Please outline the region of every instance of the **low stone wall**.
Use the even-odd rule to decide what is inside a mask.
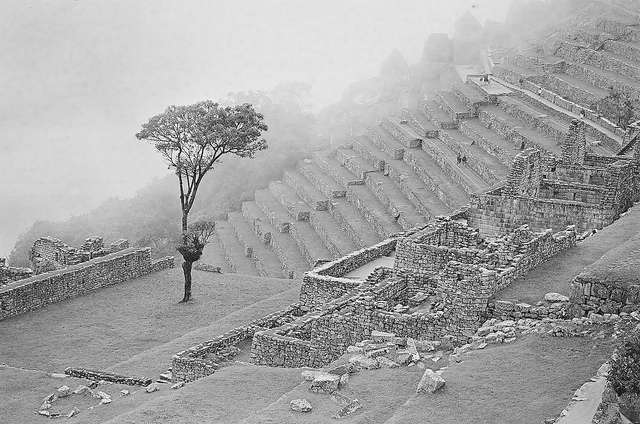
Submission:
[[[212,374],[217,370],[218,364],[206,358],[207,355],[216,353],[226,348],[233,346],[246,339],[254,336],[256,332],[269,328],[283,324],[283,319],[302,313],[298,304],[294,304],[284,310],[278,311],[261,318],[252,321],[246,325],[235,328],[211,340],[206,341],[174,355],[172,361],[172,375],[173,381],[179,381],[190,382]]]
[[[6,261],[4,258],[0,258],[0,287],[13,282],[27,278],[31,277],[33,275],[33,271],[29,268],[16,267],[6,266]]]
[[[513,155],[502,148],[494,144],[491,139],[485,137],[468,125],[466,121],[461,121],[459,127],[460,131],[479,145],[484,150],[499,160],[503,165],[510,167],[513,162]]]
[[[396,238],[389,238],[375,245],[355,251],[345,256],[317,267],[303,275],[303,282],[300,293],[300,303],[308,307],[314,307],[323,304],[339,297],[361,285],[362,281],[341,277],[346,274],[372,261],[377,258],[388,255],[395,249],[396,243]]]
[[[579,232],[594,229],[601,229],[619,217],[619,213],[601,205],[591,205],[574,201],[551,199],[542,199],[519,197],[506,197],[491,193],[471,195],[468,217],[469,225],[478,228],[483,235],[502,235],[521,225],[528,224],[534,231],[542,231],[550,228],[556,231],[560,230],[570,225],[576,224]]]
[[[100,288],[136,278],[173,265],[173,257],[162,259],[152,262],[149,248],[130,248],[119,252],[111,254],[60,270],[53,271],[5,285],[0,290],[0,320],[44,307],[49,304],[75,297]]]
[[[640,309],[640,278],[638,272],[640,268],[640,235],[636,235],[623,244],[608,252],[597,261],[590,265],[580,274],[575,277],[572,284],[570,299],[575,306],[572,310],[576,316],[586,315],[591,311],[602,314],[609,313],[632,312]]]
[[[106,381],[118,384],[122,384],[132,386],[148,386],[153,382],[151,378],[140,378],[124,376],[104,371],[92,370],[81,368],[68,367],[64,371],[66,375],[73,377],[97,381]]]
[[[567,302],[561,302],[553,303],[546,305],[532,305],[522,302],[515,302],[500,300],[488,304],[488,316],[502,320],[517,320],[523,318],[529,318],[539,320],[546,318],[557,319],[565,318],[567,315]]]

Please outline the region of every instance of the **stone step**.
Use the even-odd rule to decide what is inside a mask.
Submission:
[[[356,178],[364,180],[367,174],[366,173],[380,171],[363,158],[352,148],[341,148],[343,147],[335,149],[335,158],[339,163],[356,177]]]
[[[422,214],[415,205],[406,198],[403,193],[399,191],[397,186],[387,177],[379,173],[372,173],[367,176],[365,184],[380,202],[385,206],[387,211],[394,220],[405,230],[418,226],[425,225],[431,216]]]
[[[387,116],[382,119],[381,123],[381,127],[385,129],[390,134],[405,148],[419,148],[423,137],[410,127],[407,121],[397,116]],[[400,160],[400,157],[396,158]]]
[[[304,160],[299,162],[297,167],[298,171],[308,179],[321,193],[330,198],[337,198],[346,196],[346,189],[329,176],[315,163],[309,159]]]
[[[426,185],[446,206],[452,210],[456,210],[469,202],[469,196],[467,192],[443,170],[439,166],[431,156],[422,150],[409,150],[405,152],[405,160],[411,167]],[[424,146],[427,140],[424,140],[423,145]]]
[[[362,248],[374,245],[382,239],[362,215],[355,206],[345,199],[333,199],[330,206],[329,211],[343,230],[350,238],[358,248]]]
[[[592,104],[608,95],[608,92],[595,86],[570,75],[562,73],[554,73],[546,76],[542,85],[547,89],[566,99],[583,106],[590,109]]]
[[[427,189],[422,181],[411,168],[404,162],[404,158],[395,160],[390,157],[366,137],[358,136],[353,138],[354,144],[354,150],[376,158],[379,162],[386,164],[385,172],[395,186],[395,190],[399,189],[402,194],[396,192],[395,195],[384,195],[374,190],[369,179],[375,176],[375,181],[386,179],[378,173],[369,173],[365,183],[387,208],[392,216],[400,216],[401,225],[405,228],[407,222],[412,222],[419,219],[418,215],[429,218],[443,213],[441,208],[437,206],[437,212],[430,211],[432,205],[428,198],[438,198]],[[413,206],[408,208],[396,207],[389,204],[389,198],[396,198],[393,196],[402,196],[405,203],[409,202]],[[407,210],[406,214],[398,215],[397,210]],[[442,203],[438,200],[439,205]]]
[[[309,270],[312,262],[302,253],[296,241],[293,237],[293,230],[289,234],[278,232],[275,228],[271,226],[268,219],[255,202],[243,202],[242,207],[242,213],[244,218],[254,229],[254,231],[261,241],[264,239],[264,235],[269,234],[267,244],[270,248],[277,256],[280,262],[282,274],[287,278],[301,278],[303,273]]]
[[[527,81],[540,82],[544,77],[544,75],[536,71],[517,65],[503,62],[493,68],[493,75],[515,85],[520,85],[520,80]]]
[[[317,235],[322,241],[332,257],[337,258],[345,255],[359,248],[350,237],[345,236],[345,232],[329,211],[312,211],[309,223]]]
[[[459,130],[442,130],[440,139],[447,144],[447,147],[455,153],[467,158],[466,166],[470,168],[490,186],[506,180],[511,168],[505,165],[474,142],[474,141]]]
[[[336,153],[317,152],[313,152],[313,161],[330,177],[346,189],[349,185],[364,185],[364,179],[358,178],[338,162],[332,155]]]
[[[559,133],[563,134],[563,141],[568,131],[569,123],[578,118],[579,114],[582,109],[575,105],[571,106],[566,100],[547,90],[542,90],[541,95],[534,94],[523,90],[515,90],[513,96],[506,100],[515,100],[526,106],[523,110],[529,110],[528,114],[535,118],[542,116],[547,115],[542,124],[554,127]],[[590,145],[591,150],[600,155],[609,156],[615,154],[619,150],[621,141],[620,136],[601,126],[591,120],[596,119],[590,111],[586,117],[590,119],[584,119],[585,125],[586,138]]]
[[[309,221],[293,221],[287,222],[288,232],[293,240],[296,244],[299,251],[306,261],[309,266],[313,266],[318,259],[326,259],[337,256],[324,245],[324,240],[321,233],[316,234],[316,228],[313,224],[311,216]],[[256,226],[260,225],[264,234],[266,228],[270,228],[274,232],[278,231],[271,226],[271,216],[275,223],[280,223],[284,220],[291,219],[280,203],[275,198],[272,193],[267,190],[261,195],[262,207],[257,204],[253,207],[253,202],[243,202],[243,213],[247,208],[247,214],[245,214],[245,219],[249,216],[253,217]],[[281,241],[279,245],[284,245],[285,241]],[[268,208],[268,214],[263,210]],[[266,225],[261,223],[266,221]],[[256,198],[260,197],[256,194]]]
[[[270,244],[271,242],[272,233],[279,232],[274,226],[272,226],[268,218],[255,201],[249,201],[245,202],[242,202],[241,211],[246,222],[247,221],[262,244]]]
[[[309,221],[297,221],[293,222],[290,231],[291,236],[295,241],[303,255],[307,260],[310,266],[315,265],[316,261],[321,260],[330,259],[336,257],[327,247],[324,243],[324,241],[316,231],[314,226],[311,223],[311,216]],[[318,213],[325,213],[318,211],[312,211],[311,215]]]
[[[451,88],[454,95],[476,116],[478,112],[478,108],[489,103],[488,99],[468,84],[466,83],[454,83]]]
[[[403,231],[403,227],[399,224],[395,216],[391,216],[384,206],[369,189],[367,186],[350,186],[347,191],[347,200],[354,205],[366,220],[382,239],[384,239],[395,233]]]
[[[436,93],[435,101],[449,116],[452,119],[456,122],[463,119],[470,119],[475,116],[474,112],[467,107],[453,92],[437,90]]]
[[[217,234],[214,234],[205,248],[203,254],[199,263],[207,264],[216,267],[220,267],[223,272],[231,272],[229,265],[226,259],[218,240]]]
[[[557,145],[556,148],[559,152],[559,147],[563,142],[569,130],[570,122],[575,119],[565,114],[560,113],[555,109],[546,106],[541,101],[537,102],[533,100],[530,102],[526,102],[518,96],[511,96],[501,99],[499,106],[508,113],[555,140]],[[619,148],[619,143],[598,131],[594,131],[593,127],[587,124],[586,136],[586,140],[591,150],[603,155],[610,155]],[[611,151],[603,146],[598,146],[604,142],[607,145],[612,145]]]
[[[419,106],[420,110],[424,115],[428,117],[431,122],[437,127],[444,129],[457,129],[457,124],[456,120],[451,117],[447,112],[442,109],[438,103],[434,100],[426,101],[428,100],[424,100],[419,102]]]
[[[351,136],[350,139],[354,152],[358,153],[360,156],[376,170],[380,171],[385,169],[385,160],[384,156],[386,156],[370,139],[363,135],[359,135],[355,136]]]
[[[518,150],[523,150],[527,148],[536,148],[548,154],[559,154],[559,148],[555,140],[536,130],[528,127],[525,123],[514,117],[506,112],[498,106],[487,106],[482,108],[479,115],[479,119],[482,124],[507,140],[513,143]]]
[[[239,243],[236,237],[232,226],[226,221],[216,221],[216,239],[225,258],[229,272],[241,274],[258,276],[260,275],[255,263],[251,257],[246,256],[244,248]]]
[[[403,109],[401,113],[401,118],[406,121],[409,126],[422,138],[437,138],[439,128],[427,117],[417,109]]]
[[[476,143],[485,151],[493,156],[505,166],[511,167],[514,157],[521,151],[510,141],[505,139],[495,132],[485,126],[478,120],[466,120],[460,123],[460,131]]]
[[[615,72],[609,71],[593,65],[572,62],[567,64],[566,73],[577,78],[604,90],[608,90],[612,87],[617,90],[630,93],[633,99],[640,99],[640,86],[637,81],[619,74]]]
[[[283,176],[284,182],[290,186],[298,196],[308,204],[313,210],[328,210],[329,199],[301,174],[299,172],[290,170],[285,170]]]
[[[284,208],[295,221],[309,221],[310,209],[296,194],[292,188],[280,181],[271,181],[269,184],[269,189]]]
[[[255,202],[267,217],[270,224],[280,232],[285,233],[289,232],[293,220],[289,214],[282,207],[282,206],[269,189],[264,189],[255,191]]]
[[[240,244],[244,248],[245,254],[253,259],[260,276],[275,278],[293,278],[290,274],[282,269],[280,260],[276,254],[258,240],[255,234],[249,224],[244,219],[241,212],[230,212],[228,215],[228,221],[233,228],[235,234]]]
[[[555,47],[555,55],[572,62],[582,63],[595,66],[599,68],[619,74],[636,81],[640,81],[640,62],[628,58],[609,51],[596,51],[581,43],[577,43],[566,39],[557,41]]]
[[[622,41],[614,40],[608,40],[603,43],[603,47],[606,51],[614,53],[626,58],[633,60],[640,63],[640,44]]]
[[[378,125],[374,125],[365,127],[364,135],[381,150],[385,152],[391,159],[400,159],[404,156],[405,147],[392,135],[382,127]]]
[[[441,215],[445,215],[453,210],[443,203],[435,192],[430,189],[411,166],[403,160],[391,161],[387,163],[387,171],[388,177],[405,196],[417,209],[422,215],[429,219]]]

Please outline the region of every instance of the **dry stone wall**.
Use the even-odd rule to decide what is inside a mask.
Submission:
[[[0,258],[0,287],[6,284],[12,283],[12,282],[31,277],[33,275],[33,271],[30,268],[14,267],[7,266],[5,258]]]
[[[49,304],[75,297],[100,288],[136,278],[154,271],[173,266],[173,256],[155,261],[151,261],[150,248],[130,248],[123,251],[111,254],[60,270],[48,272],[12,283],[0,288],[0,320],[41,308]]]

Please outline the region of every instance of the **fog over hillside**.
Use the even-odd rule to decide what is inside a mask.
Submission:
[[[3,0],[0,4],[0,127],[0,256],[8,255],[19,233],[36,220],[58,220],[90,210],[111,196],[128,197],[155,178],[168,172],[153,147],[134,138],[142,123],[171,104],[187,104],[206,99],[221,99],[232,91],[273,89],[278,83],[295,80],[311,83],[315,110],[338,100],[345,87],[353,81],[378,75],[381,62],[397,47],[409,63],[419,60],[426,37],[433,32],[452,32],[454,20],[468,9],[482,22],[488,17],[503,21],[511,0],[417,0],[397,1],[345,0],[283,1],[239,1],[63,0],[49,1]]]

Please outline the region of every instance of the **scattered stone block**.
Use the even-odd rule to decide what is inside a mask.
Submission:
[[[60,386],[57,390],[57,397],[60,398],[65,397],[71,394],[71,390],[68,386],[64,385],[62,386]]]
[[[310,412],[312,411],[312,407],[310,403],[305,399],[293,399],[290,403],[290,407],[293,411],[300,412]]]
[[[349,378],[349,373],[344,373],[346,374],[341,375],[339,380],[338,387],[339,388],[345,387],[348,382]]]
[[[130,395],[131,392],[128,390],[125,389],[120,391],[121,396],[125,396]]]
[[[341,407],[345,407],[355,400],[341,393],[336,391],[336,392],[332,393],[330,398]]]
[[[311,392],[323,394],[330,394],[337,390],[341,377],[337,375],[327,373],[327,374],[317,376],[312,382],[309,388]]]
[[[327,372],[331,374],[342,375],[346,373],[354,373],[358,371],[358,367],[353,363],[349,362],[349,363],[337,366]]]
[[[352,402],[345,406],[335,415],[331,418],[338,419],[339,419],[347,417],[357,412],[361,412],[362,406],[357,399],[352,401]]]
[[[173,390],[179,389],[185,386],[185,382],[183,381],[179,381],[171,386],[171,389],[175,389]]]
[[[159,390],[159,388],[158,383],[152,383],[145,388],[145,392],[148,393],[152,393]]]
[[[66,417],[69,418],[70,418],[80,413],[80,411],[77,407],[73,407],[75,408],[67,414]]]
[[[550,292],[545,294],[544,299],[549,302],[568,302],[570,298],[566,296],[558,293],[552,292]]]
[[[371,333],[371,337],[373,341],[378,343],[395,342],[395,333],[391,333],[379,331],[372,331]]]
[[[74,394],[85,396],[89,396],[93,397],[94,395],[93,391],[88,387],[84,385],[80,385],[73,391],[73,395]]]
[[[431,370],[427,368],[424,373],[422,378],[418,385],[416,392],[418,394],[424,393],[431,394],[439,390],[445,386],[445,381],[442,377]]]
[[[356,355],[349,359],[349,362],[354,364],[361,369],[375,369],[379,368],[379,363],[375,359],[367,357],[363,355]]]
[[[408,365],[411,361],[413,356],[407,353],[399,354],[397,359],[399,364],[402,365]]]
[[[399,364],[384,356],[380,356],[376,358],[376,360],[380,365],[382,367],[392,368],[396,368],[399,367]]]

